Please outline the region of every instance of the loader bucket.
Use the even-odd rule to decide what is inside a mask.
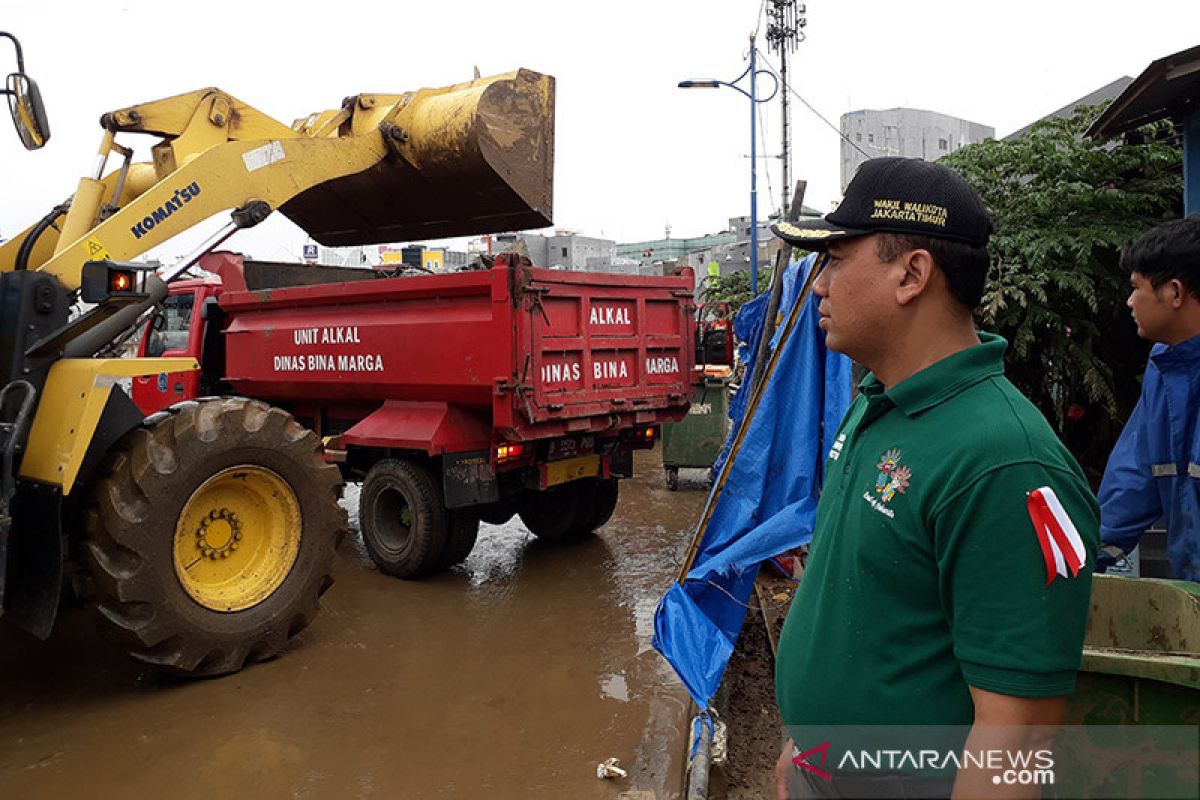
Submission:
[[[315,186],[282,205],[280,211],[325,246],[359,245],[479,234],[546,227],[552,223],[554,78],[524,69],[515,72],[437,90],[423,90],[389,100],[395,103],[378,126],[389,146],[388,155],[369,169]]]

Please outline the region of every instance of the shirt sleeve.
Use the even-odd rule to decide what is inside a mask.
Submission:
[[[993,469],[959,492],[934,513],[933,528],[941,601],[951,630],[954,652],[968,685],[1002,694],[1030,697],[1049,697],[1071,693],[1081,659],[1098,538],[1098,508],[1083,475],[1034,463],[1022,463]],[[1047,558],[1026,504],[1030,492],[1051,487],[1082,540],[1086,556],[1077,574],[1058,575],[1047,584]]]
[[[1140,444],[1146,422],[1144,389],[1139,399],[1109,458],[1099,491],[1100,517],[1100,539],[1103,544],[1117,546],[1127,554],[1136,547],[1142,533],[1162,515],[1161,504],[1149,463],[1140,454],[1146,451]]]

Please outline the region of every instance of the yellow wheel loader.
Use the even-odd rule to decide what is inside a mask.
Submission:
[[[192,359],[116,358],[118,345],[162,304],[171,282],[231,235],[279,211],[324,246],[359,245],[543,227],[551,222],[554,80],[548,76],[523,70],[442,88],[395,94],[356,94],[335,107],[284,125],[214,87],[112,111],[101,116],[102,137],[94,169],[80,180],[74,193],[0,248],[0,616],[39,637],[49,636],[66,586],[94,608],[101,626],[133,657],[175,672],[214,676],[278,654],[317,612],[318,598],[330,584],[335,545],[346,527],[337,466],[326,462],[320,438],[282,410],[250,398],[222,397],[186,402],[144,419],[123,387],[127,380],[199,369]],[[21,142],[32,150],[49,140],[49,126],[36,83],[26,76],[18,44],[18,68],[4,88]],[[159,271],[132,259],[223,211],[231,220],[191,258]],[[134,163],[132,150],[117,140],[133,134],[156,136],[150,163]]]

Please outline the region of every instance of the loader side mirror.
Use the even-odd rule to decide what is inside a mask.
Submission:
[[[23,73],[17,72],[8,75],[4,91],[7,96],[12,120],[24,147],[29,150],[39,149],[46,144],[50,137],[50,129],[38,86],[35,81]]]
[[[4,87],[0,92],[8,97],[9,106],[14,125],[21,140],[26,149],[31,150],[39,149],[46,144],[50,137],[50,128],[37,84],[25,74],[23,52],[19,41],[13,34],[0,30],[0,38],[5,38],[11,41],[15,51],[17,67],[16,71],[8,75]]]

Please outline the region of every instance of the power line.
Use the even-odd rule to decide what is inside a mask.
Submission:
[[[762,0],[756,21],[756,26],[754,32],[754,38],[757,39],[760,32],[763,19],[764,19],[767,0]]]
[[[764,154],[769,153],[766,143],[766,123],[763,114],[763,104],[759,104],[757,111],[759,119],[759,136]],[[768,188],[768,197],[771,197],[770,208],[772,213],[778,212],[779,208],[775,202],[774,190],[770,176],[771,170],[767,168],[765,175]],[[769,159],[770,156],[763,156]]]
[[[839,126],[833,124],[810,103],[793,88],[789,85],[786,89],[807,108],[824,123],[838,134],[838,136],[844,140],[864,156],[868,158],[872,157],[842,131]],[[762,57],[770,72],[778,77],[778,73],[773,64],[760,53],[759,56]]]

